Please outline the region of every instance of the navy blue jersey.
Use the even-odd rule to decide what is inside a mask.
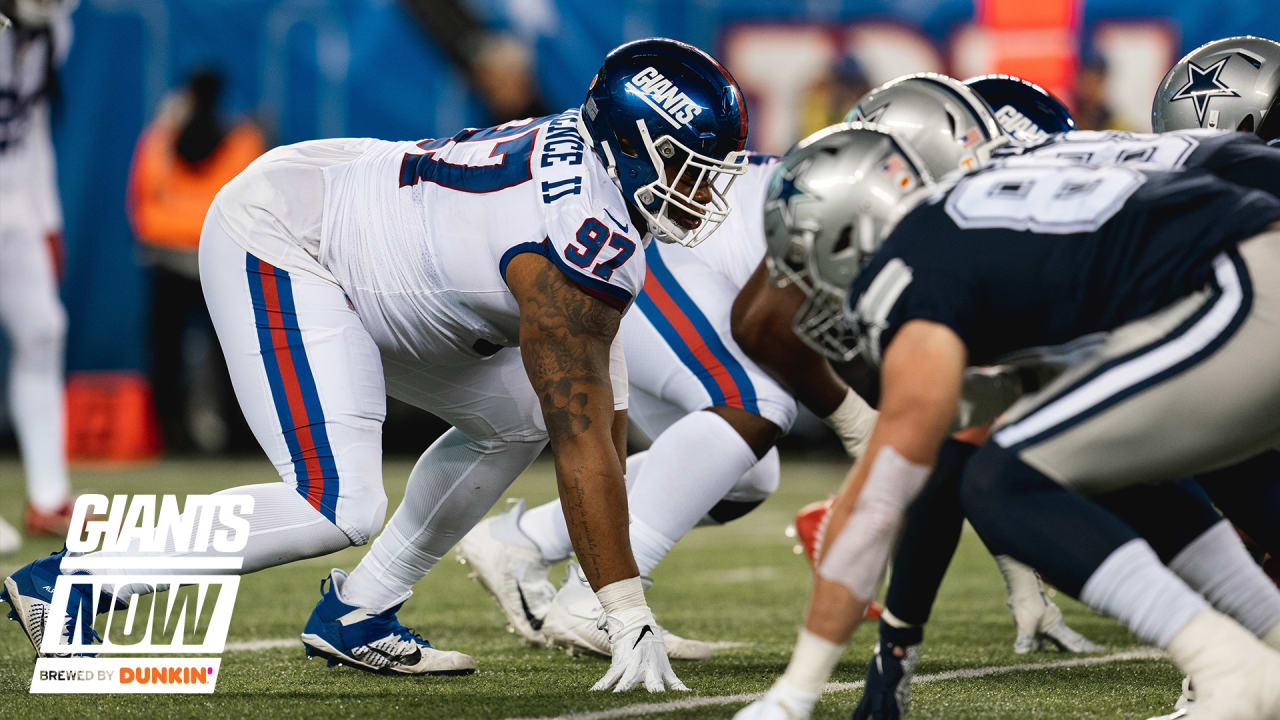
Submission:
[[[1002,160],[972,174],[948,179],[926,201],[908,213],[859,275],[851,289],[848,309],[866,355],[877,364],[896,331],[912,319],[926,319],[949,326],[967,344],[971,365],[993,364],[1019,350],[1059,346],[1147,315],[1203,286],[1210,278],[1212,257],[1280,219],[1280,198],[1222,180],[1202,168],[1173,172],[1121,166],[1086,166],[1070,162],[1021,157]]]
[[[1112,131],[1075,131],[1057,134],[1040,144],[1030,147],[1009,145],[996,151],[995,157],[1025,156],[1040,158],[1055,158],[1092,165],[1143,165],[1172,170],[1201,168],[1231,182],[1280,196],[1280,147],[1269,146],[1254,134],[1196,128],[1159,134]]]

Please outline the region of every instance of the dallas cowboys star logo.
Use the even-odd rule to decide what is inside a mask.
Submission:
[[[1218,78],[1229,57],[1225,57],[1207,68],[1203,68],[1192,62],[1188,62],[1188,81],[1171,96],[1170,102],[1187,99],[1192,99],[1199,123],[1203,127],[1209,100],[1214,97],[1239,97],[1241,96]]]
[[[778,207],[782,214],[785,222],[789,227],[794,227],[795,209],[795,203],[818,199],[816,195],[802,186],[798,179],[811,160],[806,160],[787,170],[778,177],[779,189],[775,197],[771,199],[770,204]]]
[[[888,107],[887,103],[865,114],[860,106],[854,108],[853,115],[849,122],[878,123]]]

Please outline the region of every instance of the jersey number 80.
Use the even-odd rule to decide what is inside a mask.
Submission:
[[[1091,167],[1071,164],[1023,166],[1011,164],[964,177],[946,199],[945,211],[960,229],[1005,229],[1053,234],[1069,234],[1095,231],[1119,211],[1129,197],[1146,182],[1145,176],[1135,170],[1119,167]]]

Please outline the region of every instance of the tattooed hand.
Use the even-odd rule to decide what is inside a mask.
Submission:
[[[534,253],[524,253],[511,260],[506,269],[507,284],[520,307],[520,341],[524,365],[532,386],[539,397],[555,460],[560,497],[575,552],[593,589],[638,575],[629,543],[625,480],[612,435],[615,417],[610,369],[610,346],[621,319],[621,312],[584,293],[546,259]]]

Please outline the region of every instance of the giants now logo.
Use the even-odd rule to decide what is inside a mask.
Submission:
[[[652,67],[647,67],[631,78],[627,84],[628,91],[638,96],[656,112],[675,127],[679,128],[688,123],[704,109],[692,100],[673,83]]]
[[[84,495],[77,498],[67,548],[84,554],[64,557],[53,591],[40,653],[64,657],[38,657],[31,687],[32,693],[209,693],[213,691],[220,659],[173,657],[180,654],[217,654],[223,652],[239,583],[238,572],[250,530],[246,517],[253,511],[253,497],[229,495],[189,496],[180,510],[177,497]],[[84,625],[92,625],[101,642],[84,642]],[[125,654],[135,657],[68,657],[64,655]],[[61,629],[71,626],[69,643]]]

